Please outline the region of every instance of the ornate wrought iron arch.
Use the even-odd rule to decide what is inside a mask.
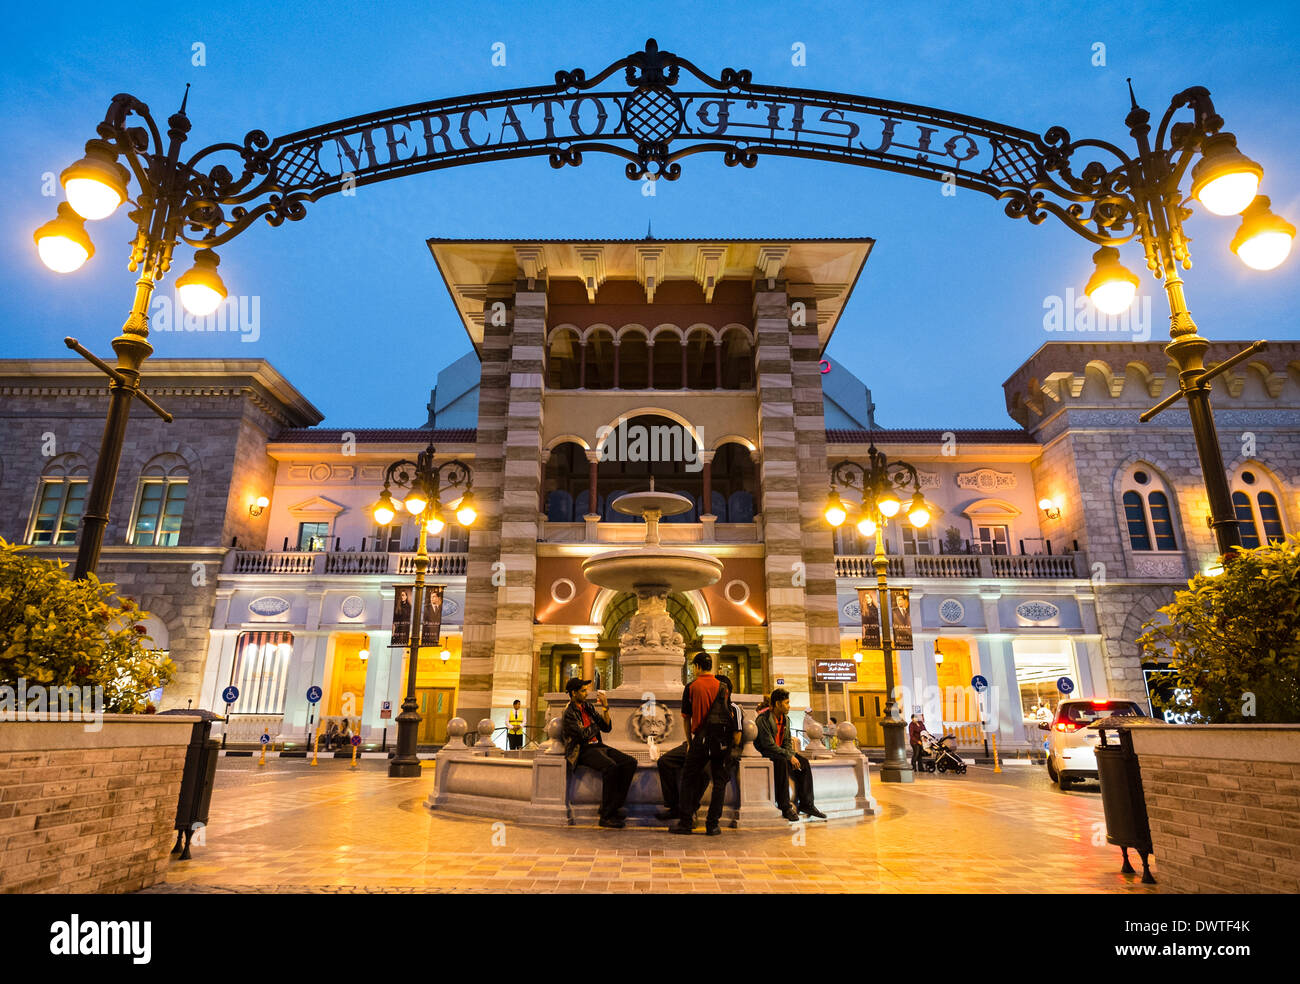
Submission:
[[[650,39],[645,47],[589,78],[582,69],[556,72],[554,84],[435,100],[345,119],[271,139],[261,130],[250,131],[241,143],[212,144],[180,164],[185,184],[179,210],[178,236],[198,248],[221,246],[262,216],[273,226],[304,217],[307,203],[350,188],[438,169],[503,159],[545,156],[554,168],[581,164],[585,153],[605,153],[624,159],[627,178],[678,179],[684,157],[719,151],[728,166],[754,167],[761,155],[799,157],[880,169],[949,183],[1005,200],[1005,213],[1038,225],[1051,213],[1092,242],[1116,245],[1140,234],[1140,210],[1129,192],[1137,163],[1111,142],[1089,139],[1073,141],[1065,127],[1051,127],[1044,135],[975,117],[910,104],[832,92],[753,83],[751,71],[725,68],[717,79]],[[145,188],[151,158],[161,153],[162,139],[144,104],[126,94],[115,97],[98,134],[125,156]],[[1199,140],[1222,126],[1204,88],[1177,96],[1159,127],[1162,139],[1174,111],[1188,105],[1195,110],[1195,123],[1177,123],[1170,134],[1173,148]],[[127,127],[131,114],[143,116],[149,127]],[[620,70],[628,89],[606,86]],[[687,76],[706,88],[678,88]]]

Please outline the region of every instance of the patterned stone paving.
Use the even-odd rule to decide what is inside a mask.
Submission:
[[[988,766],[973,766],[966,776],[928,776],[907,787],[872,782],[882,812],[868,822],[809,822],[780,831],[724,831],[721,837],[674,837],[662,829],[547,828],[435,815],[422,805],[433,785],[432,766],[420,779],[388,780],[381,761],[352,772],[342,763],[314,769],[295,763],[258,768],[252,762],[223,760],[212,802],[210,823],[189,862],[173,862],[163,883],[148,892],[560,892],[1035,893],[1148,893],[1157,890],[1119,872],[1119,851],[1105,844],[1100,797],[1095,784],[1060,793],[1038,767],[1010,767],[998,776]]]

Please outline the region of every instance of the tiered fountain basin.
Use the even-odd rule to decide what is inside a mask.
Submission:
[[[663,825],[653,817],[663,801],[655,754],[671,750],[684,740],[681,711],[685,656],[683,640],[664,604],[670,592],[695,590],[718,582],[724,566],[707,553],[659,546],[659,518],[687,511],[693,504],[685,497],[653,490],[620,496],[613,508],[645,519],[646,537],[643,547],[605,552],[589,558],[583,565],[584,578],[600,587],[637,594],[638,606],[619,642],[622,683],[607,695],[613,729],[602,736],[605,743],[635,757],[639,765],[626,803],[629,825]],[[436,755],[436,788],[425,805],[438,811],[548,825],[595,823],[601,796],[601,777],[585,768],[568,769],[560,734],[560,719],[569,696],[548,693],[548,740],[538,750],[504,751],[492,744],[493,721],[484,719],[474,735],[460,718],[448,723],[449,743]],[[867,762],[853,742],[857,732],[847,723],[839,725],[839,746],[834,753],[815,742],[806,752],[812,763],[816,804],[830,819],[867,817],[875,813]],[[775,806],[771,763],[754,749],[754,715],[761,698],[756,695],[734,695],[744,714],[745,751],[728,791],[722,820],[723,826],[753,828],[787,826]],[[819,725],[804,723],[810,738],[820,736]]]

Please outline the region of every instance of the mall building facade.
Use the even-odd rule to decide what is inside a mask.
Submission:
[[[871,239],[642,241],[428,241],[474,351],[439,374],[423,427],[324,430],[314,408],[265,362],[152,360],[147,374],[155,393],[189,394],[172,428],[135,415],[104,556],[106,571],[155,613],[181,671],[162,704],[223,709],[222,690],[238,685],[231,737],[247,738],[264,729],[297,741],[325,716],[350,715],[368,742],[388,737],[406,685],[406,651],[391,647],[395,590],[413,582],[416,524],[407,516],[379,529],[370,514],[388,464],[434,446],[437,458],[470,464],[480,518],[430,538],[430,581],[445,590],[440,641],[421,650],[416,675],[424,744],[441,743],[451,716],[503,723],[519,698],[538,737],[547,700],[573,674],[598,674],[602,687],[620,684],[617,641],[634,600],[584,582],[580,565],[594,553],[640,542],[642,528],[612,507],[620,494],[650,486],[690,496],[693,509],[662,524],[664,543],[717,555],[725,566],[718,584],[668,599],[687,646],[710,650],[744,693],[789,688],[796,708],[854,721],[864,744],[879,744],[884,688],[882,653],[866,650],[851,683],[816,683],[813,663],[862,653],[857,589],[874,586],[873,540],[822,518],[834,462],[866,460],[870,446],[915,465],[934,517],[923,531],[892,523],[885,533],[891,585],[910,588],[913,649],[896,654],[896,676],[910,704],[977,741],[981,714],[969,684],[978,673],[991,683],[986,710],[1005,748],[1031,744],[1035,712],[1059,699],[1057,680],[1069,676],[1080,695],[1147,698],[1136,640],[1145,621],[1216,554],[1188,416],[1177,406],[1145,425],[1136,418],[1178,385],[1160,342],[1047,341],[1003,385],[1013,428],[904,429],[879,426],[868,388],[825,354],[873,246]],[[0,414],[9,439],[0,453],[1,536],[68,556],[102,405],[101,390],[60,361],[0,362]],[[1247,544],[1300,530],[1300,343],[1277,343],[1215,384],[1216,420]],[[138,543],[141,510],[167,516],[167,479],[196,487],[173,508],[175,536]],[[162,578],[191,553],[214,566],[202,590]],[[41,457],[39,436],[52,428],[76,434],[75,463]],[[201,364],[218,396],[201,397],[191,378]],[[1240,345],[1214,344],[1208,358],[1223,359]],[[309,686],[323,689],[320,705],[307,705]]]

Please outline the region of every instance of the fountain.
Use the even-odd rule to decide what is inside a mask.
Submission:
[[[594,555],[583,564],[583,577],[596,586],[637,595],[637,608],[618,641],[622,683],[607,694],[613,729],[602,740],[638,759],[638,770],[627,799],[629,825],[656,824],[654,813],[663,801],[654,757],[683,740],[680,711],[685,661],[684,641],[665,605],[669,594],[715,585],[724,570],[721,560],[701,551],[662,547],[659,535],[659,520],[691,510],[693,502],[682,495],[654,490],[652,481],[650,491],[623,494],[613,504],[614,510],[644,519],[645,539],[638,548],[613,550]],[[458,718],[448,724],[448,744],[437,754],[437,786],[425,805],[440,811],[553,825],[594,822],[601,793],[599,777],[583,767],[568,773],[558,722],[568,695],[548,694],[548,740],[538,751],[504,752],[491,744],[492,721],[479,722],[476,742],[466,722]],[[847,722],[838,727],[839,746],[834,753],[816,743],[804,752],[812,761],[818,806],[831,818],[862,818],[875,813],[866,758],[854,747],[855,729]],[[775,808],[771,765],[753,746],[758,695],[734,695],[744,714],[745,748],[723,812],[724,827],[780,827],[788,825]],[[820,740],[821,727],[810,721],[805,733]]]

